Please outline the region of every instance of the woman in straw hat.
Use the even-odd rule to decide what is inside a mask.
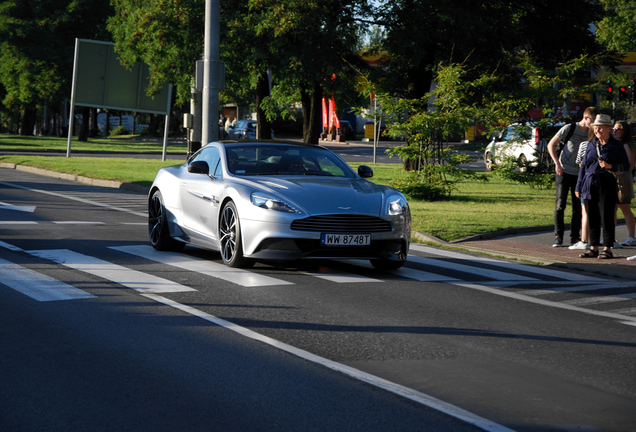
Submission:
[[[610,116],[605,114],[599,114],[592,125],[595,138],[589,143],[581,166],[576,189],[576,196],[582,198],[588,215],[590,250],[578,256],[582,258],[591,258],[608,259],[613,258],[612,247],[615,240],[615,231],[614,212],[617,202],[617,186],[615,178],[610,171],[621,171],[629,167],[629,160],[622,144],[611,135],[613,123]],[[603,233],[603,251],[599,253],[601,229]]]

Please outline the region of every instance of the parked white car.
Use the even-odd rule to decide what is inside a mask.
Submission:
[[[539,170],[548,165],[550,161],[550,157],[547,151],[547,144],[562,125],[557,125],[549,127],[542,131],[538,128],[530,124],[524,125],[516,123],[508,126],[499,133],[494,135],[492,139],[486,148],[484,155],[484,160],[488,171],[492,170],[497,164],[501,164],[506,158],[513,158],[518,164],[520,171],[524,172],[530,169]]]

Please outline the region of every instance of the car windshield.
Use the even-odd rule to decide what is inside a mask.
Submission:
[[[226,152],[229,171],[235,175],[242,176],[253,176],[257,175],[278,176],[295,175],[316,176],[355,177],[353,171],[341,160],[331,152],[323,148],[276,144],[246,144],[226,148]]]

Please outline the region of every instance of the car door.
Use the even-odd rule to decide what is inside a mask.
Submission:
[[[225,188],[225,184],[221,175],[221,152],[217,147],[204,148],[204,149],[190,161],[190,165],[193,161],[204,161],[208,163],[209,169],[209,174],[193,173],[189,172],[184,175],[181,181],[179,196],[184,218],[184,226],[193,234],[212,240],[216,239],[216,217],[220,200],[220,196]]]

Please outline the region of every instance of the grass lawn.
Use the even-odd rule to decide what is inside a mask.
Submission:
[[[78,142],[75,136],[71,143],[71,156],[74,151],[91,152],[102,152],[125,153],[129,152],[138,153],[161,153],[163,149],[163,139],[155,138],[150,140],[134,139],[125,139],[128,137],[106,138],[89,138],[87,142]],[[25,137],[17,135],[5,134],[0,134],[0,151],[62,152],[66,154],[68,142],[67,138],[29,136]],[[186,155],[187,151],[187,147],[183,145],[168,144],[166,153]]]
[[[489,182],[463,182],[458,184],[456,189],[448,200],[430,202],[418,200],[409,200],[413,219],[413,230],[422,231],[449,241],[460,239],[471,235],[512,228],[553,224],[554,190],[536,190],[524,185],[517,185],[500,179],[487,172]],[[179,160],[162,161],[155,159],[92,157],[77,157],[0,155],[0,161],[32,166],[89,177],[126,182],[149,186],[161,167],[178,164]],[[141,153],[161,151],[161,143],[151,143],[105,139],[98,139],[83,143],[74,143],[72,149],[86,151],[106,151],[119,152],[132,151]],[[28,144],[33,149],[51,148],[55,151],[66,151],[66,139],[33,137],[17,137],[13,135],[0,135],[0,151],[11,148],[24,150],[24,144]],[[374,182],[385,184],[395,177],[405,175],[399,164],[369,164],[374,170]],[[186,149],[182,146],[173,146],[172,151],[181,153],[185,156]]]

